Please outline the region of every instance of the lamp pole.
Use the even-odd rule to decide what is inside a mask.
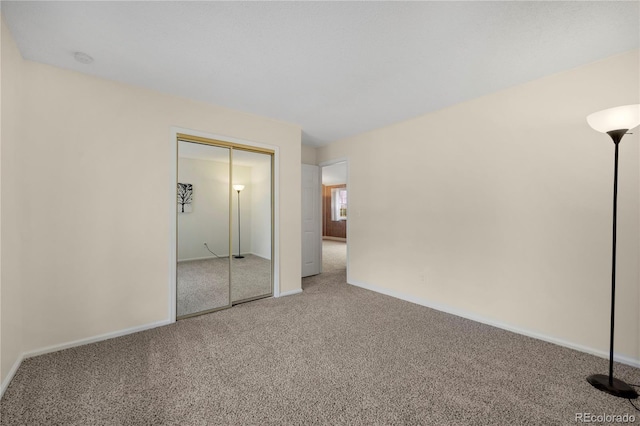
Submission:
[[[241,243],[241,235],[240,230],[241,232],[240,217],[240,191],[244,189],[244,185],[233,185],[234,189],[237,191],[238,203],[238,255],[235,255],[234,258],[239,259],[245,258],[241,254],[241,249],[240,251]]]
[[[612,138],[615,146],[614,163],[614,176],[613,199],[613,219],[612,242],[612,249],[611,296],[611,307],[610,330],[610,348],[609,371],[609,377],[608,382],[611,387],[613,384],[613,377],[614,335],[615,313],[615,289],[616,267],[616,255],[617,223],[617,199],[618,169],[619,147],[621,136],[617,139],[609,133]]]
[[[615,396],[630,399],[638,398],[638,393],[630,386],[623,381],[613,377],[614,343],[615,303],[616,267],[617,208],[619,143],[628,130],[640,124],[640,105],[632,105],[628,106],[613,108],[595,113],[590,115],[587,120],[593,129],[609,134],[615,146],[614,159],[613,209],[612,256],[611,289],[610,343],[609,360],[609,375],[596,374],[590,376],[586,379],[591,385],[600,390]]]

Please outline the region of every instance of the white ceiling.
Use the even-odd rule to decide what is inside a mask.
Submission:
[[[639,2],[541,2],[157,2],[2,2],[2,13],[25,58],[110,79],[299,124],[303,130],[303,143],[316,146],[396,122],[541,77],[639,47],[640,22]],[[96,60],[88,65],[74,61],[73,52],[86,52]]]

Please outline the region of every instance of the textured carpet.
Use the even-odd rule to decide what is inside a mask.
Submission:
[[[181,316],[229,305],[229,263],[228,258],[213,258],[210,259],[180,262],[177,265],[177,315]],[[232,258],[232,277],[231,296],[233,302],[267,294],[271,294],[271,264],[269,260],[254,255],[246,254],[244,259],[238,259]]]
[[[637,414],[627,400],[619,399],[593,389],[584,379],[589,374],[607,371],[607,360],[581,353],[347,285],[344,270],[325,273],[303,280],[304,293],[294,296],[264,299],[135,334],[25,360],[0,404],[2,425],[261,425],[265,424],[444,425],[573,425],[576,412],[623,414]],[[640,370],[617,364],[616,376],[633,383],[640,383]]]
[[[245,255],[245,259],[238,259],[232,258],[231,266],[232,270],[232,281],[231,290],[232,302],[240,301],[245,299],[264,295],[268,294],[272,294],[271,277],[271,261],[254,255]]]
[[[332,272],[340,272],[346,271],[346,258],[347,254],[346,249],[346,243],[337,241],[327,240],[322,240],[322,269],[323,273]]]

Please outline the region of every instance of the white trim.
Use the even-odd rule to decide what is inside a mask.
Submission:
[[[13,365],[4,381],[2,383],[0,387],[0,399],[1,399],[14,377],[24,358],[24,353],[18,357],[18,358]]]
[[[609,352],[596,349],[582,345],[515,326],[491,319],[462,310],[423,299],[385,288],[354,280],[347,280],[349,284],[416,304],[488,325],[547,342],[597,356],[608,360]],[[638,368],[640,368],[640,359],[636,359],[623,355],[614,353],[614,361]]]
[[[166,319],[160,321],[139,326],[124,329],[99,335],[50,346],[27,352],[22,355],[24,359],[70,348],[106,340],[143,331],[170,324],[173,322]]]
[[[178,128],[171,127],[169,139],[170,163],[169,183],[167,187],[170,195],[169,200],[171,200],[169,218],[170,223],[169,230],[169,275],[168,286],[169,296],[168,319],[171,323],[176,321],[176,313],[177,263],[177,213],[174,207],[174,202],[176,195],[175,185],[178,180],[177,174],[178,150],[177,134],[180,132]]]
[[[284,297],[302,293],[304,291],[301,289],[295,289],[293,290],[292,290],[280,293],[279,294],[278,296],[273,296],[276,297]]]
[[[273,147],[275,151],[274,158],[274,169],[273,173],[274,179],[273,185],[274,191],[274,202],[273,235],[274,237],[272,259],[273,263],[273,297],[280,297],[280,217],[280,156],[278,147]]]
[[[274,151],[274,168],[273,172],[274,180],[274,227],[273,231],[274,239],[273,243],[274,251],[272,256],[273,264],[273,296],[277,298],[280,294],[280,240],[279,213],[280,202],[279,198],[280,150],[278,146],[222,135],[209,133],[180,127],[172,126],[170,130],[169,148],[170,152],[170,182],[168,186],[171,200],[175,200],[175,182],[177,182],[177,152],[178,146],[177,137],[178,133],[189,135],[267,149]],[[177,224],[177,210],[174,203],[170,203],[170,235],[169,260],[170,264],[168,319],[170,323],[176,322],[176,271],[177,259],[176,246]]]
[[[341,157],[335,159],[324,161],[319,163],[318,166],[323,167],[329,166],[338,163],[345,162],[349,163],[348,162],[348,157]],[[348,168],[348,163],[347,165]]]
[[[95,336],[46,347],[31,351],[25,352],[17,359],[5,379],[2,383],[0,389],[0,399],[3,395],[14,377],[23,360],[33,357],[70,348],[98,342],[151,329],[170,324],[174,322],[166,319],[165,320],[111,332]]]

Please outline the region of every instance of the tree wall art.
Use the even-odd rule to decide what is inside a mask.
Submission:
[[[177,183],[177,199],[178,213],[188,213],[192,212],[193,190],[193,185],[188,183]]]

